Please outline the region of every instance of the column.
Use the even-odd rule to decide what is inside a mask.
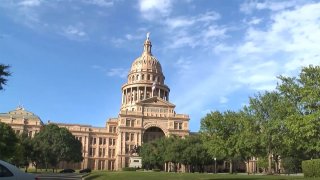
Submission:
[[[159,88],[158,95],[159,99],[160,97],[161,91],[160,93],[161,89]]]
[[[126,95],[128,95],[127,90],[126,88],[125,91],[125,104],[127,104],[127,100],[128,96]]]
[[[144,99],[146,99],[146,85],[144,88]]]
[[[133,97],[133,88],[131,86],[130,92],[131,90],[130,97],[130,102],[132,105]]]
[[[124,92],[122,92],[122,101],[121,101],[123,105],[124,103]]]
[[[138,101],[142,100],[141,99],[141,95],[140,88],[138,85],[137,89],[138,95]]]

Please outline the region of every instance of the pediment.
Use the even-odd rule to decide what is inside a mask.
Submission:
[[[175,106],[175,105],[158,97],[151,97],[153,98],[149,98],[136,103],[137,105],[146,106],[146,105],[149,106],[161,106],[170,107],[174,108]]]

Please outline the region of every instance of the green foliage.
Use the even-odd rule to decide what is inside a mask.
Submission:
[[[143,144],[139,155],[142,157],[142,163],[144,168],[149,169],[163,169],[165,162],[170,162],[175,164],[172,170],[175,171],[177,170],[176,164],[181,163],[187,165],[200,167],[212,161],[206,149],[203,145],[203,143],[199,136],[188,136],[183,139],[179,138],[175,136],[170,136],[170,137],[159,139],[155,141]]]
[[[320,158],[320,143],[319,139],[320,129],[320,105],[319,101],[320,93],[320,66],[310,66],[308,67],[304,67],[298,77],[288,77],[280,76],[281,83],[277,87],[279,91],[290,103],[294,110],[286,119],[286,125],[288,128],[288,138],[284,140],[293,151],[291,154],[294,154],[294,151],[304,151],[306,155],[310,158]]]
[[[8,80],[4,77],[7,77],[11,75],[11,73],[7,70],[11,67],[10,66],[2,64],[0,64],[0,90],[3,90],[3,85],[6,85],[7,81]]]
[[[293,157],[284,157],[286,158],[282,158],[281,161],[283,167],[286,174],[288,174],[297,173],[301,168],[301,160],[298,159]]]
[[[314,159],[312,160],[308,160],[302,161],[302,169],[305,177],[320,177],[320,159]]]
[[[121,169],[123,170],[121,171],[136,171],[137,169],[138,168],[130,167],[125,167]]]
[[[160,172],[162,170],[158,169],[154,169],[151,171],[156,172]]]
[[[201,120],[201,130],[200,128],[201,135],[204,145],[208,150],[208,152],[212,158],[215,157],[219,159],[227,159],[230,163],[230,173],[233,173],[233,162],[239,159],[246,160],[250,157],[256,154],[259,149],[259,140],[257,134],[258,134],[256,125],[248,112],[243,111],[239,112],[227,111],[223,113],[216,111],[211,113]]]
[[[264,170],[266,170],[268,167],[268,158],[266,157],[259,157],[257,163],[258,167]]]
[[[42,162],[53,167],[55,167],[59,162],[64,161],[68,162],[72,161],[75,162],[79,162],[83,159],[81,150],[82,148],[81,142],[76,139],[66,128],[59,128],[57,125],[51,124],[44,126],[39,133],[35,135],[34,140],[34,145],[36,151],[41,152],[35,156],[37,157],[33,157],[36,163]]]
[[[4,123],[0,122],[0,159],[5,160],[9,160],[14,156],[16,147],[18,142],[18,139],[12,128],[8,125]]]

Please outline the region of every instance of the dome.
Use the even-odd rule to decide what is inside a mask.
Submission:
[[[143,53],[142,56],[138,57],[132,64],[130,72],[136,72],[147,71],[151,72],[162,73],[162,69],[160,64],[158,60],[153,56],[145,53]]]
[[[152,55],[151,50],[152,45],[148,34],[145,42],[144,43],[144,49],[142,55],[135,60],[132,64],[131,68],[130,73],[139,72],[143,71],[148,72],[162,73],[162,69],[160,64],[158,60]]]

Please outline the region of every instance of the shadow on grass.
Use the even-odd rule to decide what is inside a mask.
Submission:
[[[85,176],[85,180],[92,180],[102,176],[104,175],[95,174],[97,175],[90,175],[86,177]]]
[[[217,178],[203,179],[206,180],[264,180],[267,178],[261,178],[263,177],[259,178],[253,178],[241,177],[237,177],[235,178]],[[285,178],[278,178],[280,179],[276,179],[279,180],[289,180]]]

